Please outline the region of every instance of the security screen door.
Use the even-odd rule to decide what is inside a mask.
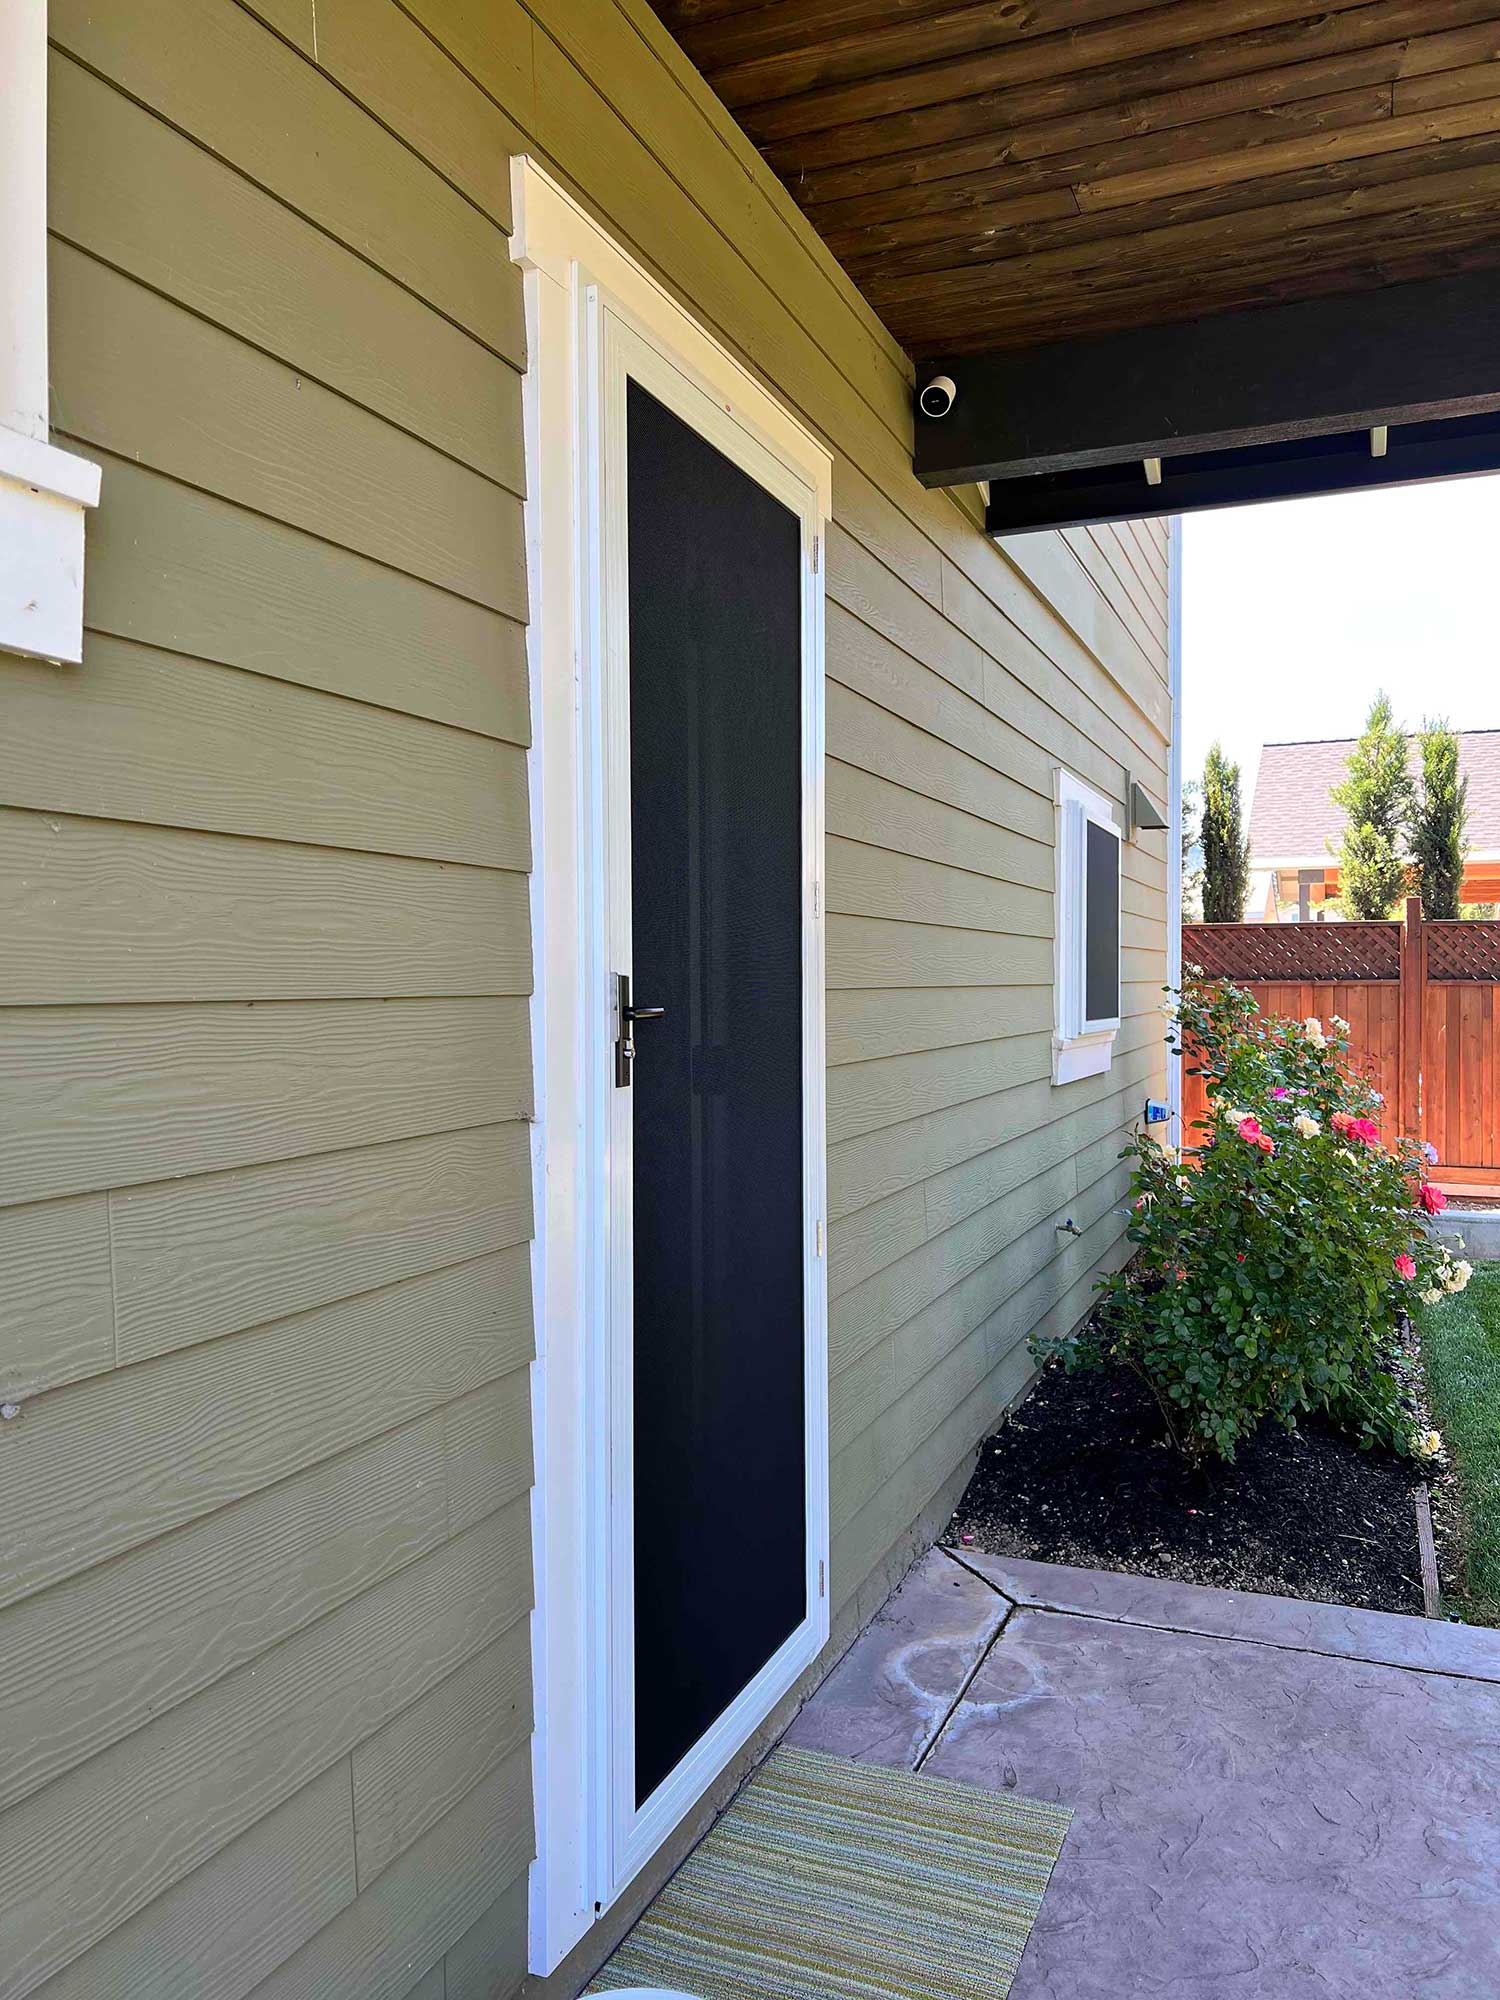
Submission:
[[[606,458],[606,505],[617,510],[613,588],[627,614],[611,648],[605,869],[610,885],[612,1255],[619,1462],[612,1469],[612,1506],[618,1511],[615,1619],[630,1697],[617,1779],[637,1815],[715,1734],[746,1736],[782,1692],[791,1652],[806,1664],[822,1578],[810,1555],[807,1307],[822,1194],[810,1200],[807,1088],[805,741],[808,544],[805,519],[774,460],[662,357],[620,331]]]

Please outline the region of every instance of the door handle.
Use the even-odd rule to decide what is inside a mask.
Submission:
[[[615,1043],[615,1087],[630,1087],[635,1050],[631,1029],[635,1022],[664,1018],[667,1011],[664,1007],[636,1007],[631,1004],[631,975],[616,973],[617,992],[617,1033]]]

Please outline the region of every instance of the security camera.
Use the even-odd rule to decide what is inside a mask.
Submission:
[[[932,379],[921,389],[918,400],[920,409],[927,417],[935,419],[945,417],[951,410],[957,398],[957,389],[954,380],[944,374]]]

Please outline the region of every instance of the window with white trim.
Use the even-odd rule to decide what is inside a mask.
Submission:
[[[1055,1018],[1053,1082],[1061,1084],[1108,1071],[1121,1015],[1120,902],[1122,835],[1111,801],[1069,772],[1057,771],[1055,947]]]

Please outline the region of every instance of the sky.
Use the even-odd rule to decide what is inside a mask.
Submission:
[[[1413,487],[1255,506],[1187,516],[1183,523],[1183,778],[1198,778],[1208,746],[1217,738],[1242,767],[1242,795],[1248,809],[1262,742],[1355,736],[1377,689],[1389,693],[1399,722],[1410,728],[1437,714],[1461,729],[1500,727],[1500,480],[1500,475]]]

